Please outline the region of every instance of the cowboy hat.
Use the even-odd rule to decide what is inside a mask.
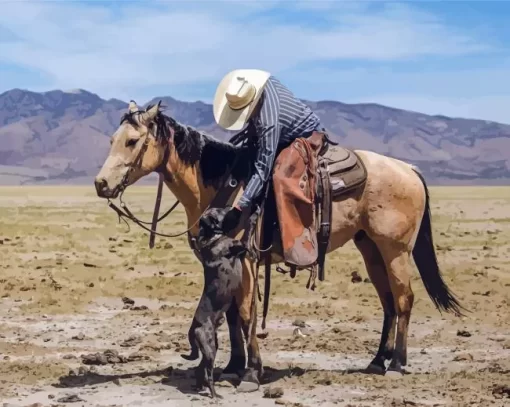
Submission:
[[[255,69],[239,69],[230,72],[223,78],[217,88],[213,103],[213,111],[214,117],[218,125],[227,130],[239,130],[244,127],[262,94],[265,85],[270,75],[268,72]]]

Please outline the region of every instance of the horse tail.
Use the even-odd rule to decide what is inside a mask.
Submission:
[[[468,311],[459,302],[455,296],[450,290],[443,279],[438,263],[434,247],[431,224],[431,217],[429,191],[425,180],[420,172],[415,168],[412,169],[419,177],[423,185],[426,199],[425,204],[425,208],[417,238],[412,254],[416,265],[418,269],[427,292],[436,307],[440,312],[444,311],[453,313],[458,316],[463,316],[462,310]]]

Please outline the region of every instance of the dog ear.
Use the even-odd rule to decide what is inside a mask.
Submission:
[[[231,256],[237,257],[247,252],[247,249],[245,245],[238,240],[233,240],[232,244],[229,248],[229,252]]]

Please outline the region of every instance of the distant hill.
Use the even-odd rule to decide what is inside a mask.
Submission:
[[[418,165],[431,184],[510,184],[510,125],[480,120],[434,116],[372,104],[348,104],[332,101],[307,102],[321,118],[324,125],[336,140],[346,147],[371,150]],[[115,99],[105,100],[85,90],[63,91],[58,90],[40,93],[14,89],[0,95],[0,184],[67,183],[91,183],[108,152],[109,138],[118,126],[120,118],[127,108],[127,102]],[[184,102],[168,97],[159,97],[152,101],[162,100],[169,114],[179,121],[223,139],[231,135],[215,125],[211,105],[200,102]]]

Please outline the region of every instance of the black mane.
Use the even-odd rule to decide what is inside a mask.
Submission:
[[[234,160],[239,156],[232,171],[232,175],[237,181],[246,180],[249,176],[251,167],[253,150],[245,146],[236,146],[230,143],[218,140],[209,135],[200,132],[195,128],[181,124],[171,117],[159,112],[155,118],[157,128],[156,139],[168,141],[170,137],[170,128],[174,129],[174,142],[177,154],[184,163],[191,165],[198,163],[205,186],[211,185],[217,188],[229,168],[234,164]],[[126,122],[136,128],[140,126],[134,116],[135,112],[122,115],[121,124]],[[154,105],[150,105],[146,107],[147,111]]]

